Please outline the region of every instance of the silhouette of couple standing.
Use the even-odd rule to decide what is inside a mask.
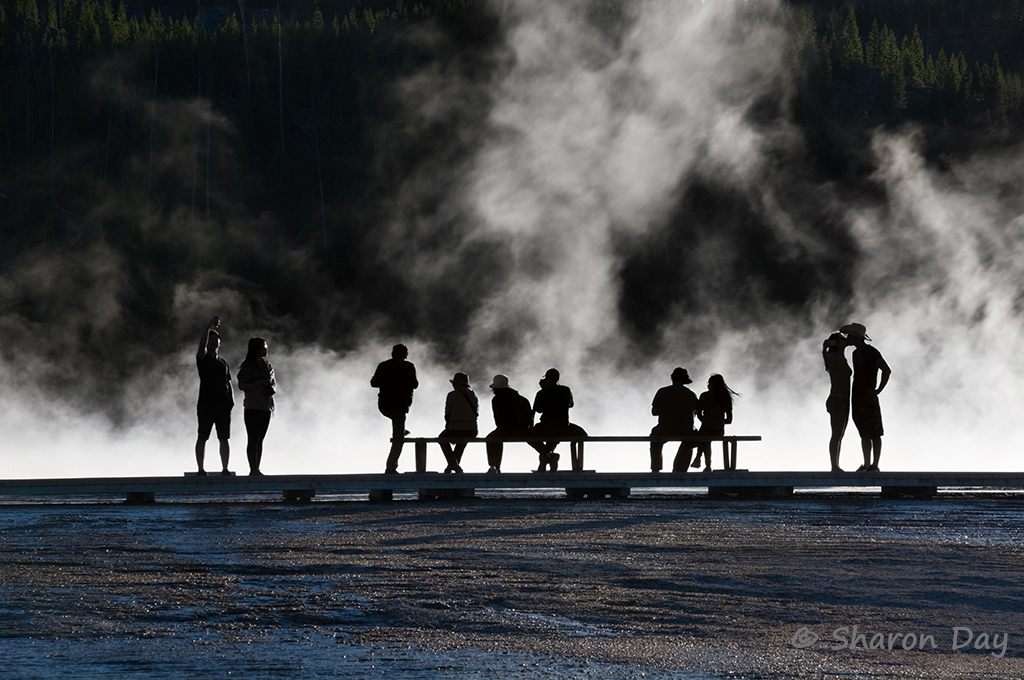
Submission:
[[[831,386],[825,407],[830,415],[832,432],[829,449],[832,472],[842,472],[839,463],[841,444],[851,413],[861,438],[863,462],[857,471],[877,471],[882,447],[883,426],[878,397],[889,381],[891,370],[879,351],[866,342],[870,340],[864,326],[858,323],[852,323],[831,334],[823,343],[822,352],[825,369],[829,374]],[[845,347],[854,346],[852,371],[845,357]]]
[[[220,355],[221,337],[217,330],[220,326],[220,317],[216,316],[210,321],[200,340],[196,358],[200,387],[197,405],[198,433],[195,449],[198,476],[208,476],[204,464],[206,443],[216,427],[222,471],[220,475],[229,476],[231,410],[234,404],[234,399],[229,365]],[[247,457],[251,476],[262,476],[260,469],[264,442],[275,407],[274,398],[277,385],[273,366],[267,361],[268,343],[262,336],[249,339],[246,357],[240,367],[237,377],[239,387],[244,393],[244,422],[247,434]]]

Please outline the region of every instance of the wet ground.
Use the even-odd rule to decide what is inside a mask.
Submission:
[[[855,495],[810,497],[773,501],[710,499],[700,496],[593,501],[546,497],[437,501],[280,503],[276,501],[227,503],[0,505],[0,678],[320,677],[475,678],[491,674],[521,678],[1001,678],[1024,677],[1024,586],[1021,581],[1024,497],[951,495],[929,501],[887,500]]]

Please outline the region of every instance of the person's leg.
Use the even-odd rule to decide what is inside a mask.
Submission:
[[[259,427],[257,433],[257,446],[255,458],[256,467],[255,470],[257,474],[261,474],[260,469],[265,438],[268,431],[271,418],[271,411],[258,411],[258,417]]]
[[[247,433],[247,442],[246,453],[250,471],[249,475],[261,475],[260,468],[264,441],[269,425],[271,415],[269,411],[265,411],[247,408],[244,412],[244,421]]]
[[[498,430],[494,430],[484,438],[488,440],[486,443],[487,459],[489,468],[487,472],[499,472],[501,465],[503,453],[503,443],[500,439],[501,435],[499,434]]]
[[[229,463],[230,449],[229,441],[230,435],[230,424],[231,406],[226,408],[222,408],[217,411],[215,415],[214,424],[219,442],[219,451],[222,464],[222,475],[229,475],[228,467]]]
[[[831,471],[836,472],[842,472],[839,463],[839,459],[842,439],[849,420],[849,409],[843,405],[843,407],[837,407],[830,413],[831,431],[832,432],[829,444],[829,450],[831,467]]]
[[[672,468],[674,472],[686,472],[689,467],[693,450],[692,445],[682,442],[680,444],[674,459]]]
[[[706,473],[712,470],[711,451],[711,442],[702,442],[699,446],[699,451],[698,458],[703,455],[705,464],[703,469]]]
[[[551,451],[548,447],[546,442],[528,442],[528,445],[536,450],[539,456],[539,466],[537,472],[541,472],[545,471],[550,460],[550,455]],[[545,423],[539,423],[531,429],[529,434],[538,436],[548,434],[549,429]]]
[[[195,446],[195,451],[197,466],[197,471],[198,475],[203,476],[207,474],[204,469],[205,445],[207,440],[201,439],[197,439]]]
[[[650,445],[651,469],[652,473],[657,473],[661,471],[663,465],[662,454],[664,443],[660,441],[651,440]]]
[[[386,465],[386,473],[396,473],[398,461],[402,450],[405,433],[405,425],[406,413],[388,415],[392,422],[392,441]]]
[[[871,440],[873,452],[873,457],[871,467],[874,471],[878,470],[879,463],[882,445],[882,440],[881,436],[872,438]]]
[[[451,443],[447,442],[439,442],[439,445],[445,458],[447,466],[443,473],[449,473],[454,472],[457,465],[455,454],[453,451]],[[439,437],[448,437],[453,436],[453,433],[446,429],[439,434]]]
[[[468,444],[467,442],[460,442],[455,444],[453,453],[456,464],[457,472],[462,472],[461,461]],[[467,431],[460,431],[456,434],[461,437],[474,438],[478,435],[478,430]]]
[[[862,446],[863,464],[858,471],[864,471],[871,467],[871,460],[872,440],[868,437],[862,437],[861,442]]]
[[[220,457],[222,464],[222,474],[227,474],[229,471],[228,466],[229,468],[230,447],[228,438],[224,438],[219,440],[220,445],[219,449]]]
[[[247,460],[251,476],[258,469],[258,465],[255,454],[257,446],[256,442],[259,435],[257,431],[258,425],[254,417],[255,410],[246,408],[243,412],[243,420],[245,427],[247,436],[246,451]]]
[[[198,431],[195,451],[197,466],[197,474],[200,476],[206,476],[206,472],[204,468],[205,450],[206,443],[210,436],[213,428],[215,419],[209,411],[197,407]]]
[[[556,453],[555,450],[560,443],[559,441],[554,441],[545,443],[549,451],[548,456],[548,460],[551,472],[557,471],[560,454]]]

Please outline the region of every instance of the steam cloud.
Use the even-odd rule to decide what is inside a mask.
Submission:
[[[848,321],[862,321],[895,372],[881,399],[886,428],[883,469],[1019,469],[1020,434],[1012,414],[1024,384],[1021,313],[1024,227],[1020,194],[1024,165],[1017,148],[935,169],[924,162],[915,129],[875,133],[868,189],[818,176],[791,114],[793,81],[782,9],[773,2],[689,2],[557,3],[523,0],[493,5],[496,21],[469,38],[417,27],[405,37],[431,56],[425,68],[391,85],[392,119],[383,130],[379,182],[385,216],[366,235],[358,255],[390,276],[391,306],[375,308],[353,291],[333,288],[321,265],[293,252],[266,257],[263,265],[317,302],[318,327],[267,304],[258,277],[243,279],[210,265],[222,252],[262,252],[260,223],[275,219],[247,205],[245,195],[226,178],[246,173],[227,153],[214,170],[213,228],[192,215],[196,122],[209,120],[219,145],[233,146],[231,125],[198,102],[163,102],[156,109],[171,150],[159,156],[161,219],[146,223],[146,203],[122,195],[96,207],[80,224],[125,225],[119,234],[177,249],[173,262],[205,262],[192,270],[159,261],[124,262],[96,245],[80,278],[93,287],[95,304],[67,308],[62,327],[43,326],[6,304],[1,322],[13,341],[0,364],[6,476],[176,474],[191,467],[196,381],[193,357],[201,322],[218,313],[227,325],[225,355],[237,369],[249,334],[268,337],[281,384],[280,409],[267,437],[267,473],[382,470],[389,426],[377,412],[368,376],[397,340],[408,343],[422,379],[408,426],[417,435],[441,431],[444,396],[453,370],[468,370],[483,398],[491,375],[504,372],[528,396],[545,368],[556,365],[577,396],[573,419],[593,433],[645,433],[653,423],[649,400],[676,364],[688,367],[698,387],[715,371],[742,393],[731,432],[763,434],[764,442],[740,452],[741,466],[756,469],[827,469],[826,378],[818,352],[824,335]],[[168,281],[166,335],[103,350],[123,355],[124,374],[112,385],[83,353],[70,366],[50,349],[96,342],[146,303],[125,299],[119,271],[144,266]],[[45,291],[52,260],[37,252],[23,258],[2,277],[5,298],[21,287],[38,290],[40,305],[60,298]],[[648,462],[644,447],[612,451],[592,446],[587,468],[644,471]],[[56,369],[77,372],[64,393],[34,379]],[[506,469],[527,469],[534,457],[526,447],[510,447]],[[852,423],[841,463],[852,470],[861,460]],[[235,417],[234,467],[244,466],[244,430]],[[481,431],[491,424],[487,398],[482,399]]]

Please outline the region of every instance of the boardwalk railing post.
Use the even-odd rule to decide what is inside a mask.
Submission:
[[[422,439],[414,439],[415,453],[415,466],[416,472],[426,472],[427,450],[427,442]]]

